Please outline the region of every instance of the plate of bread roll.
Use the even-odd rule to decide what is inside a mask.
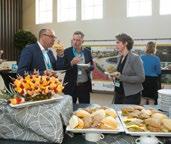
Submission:
[[[132,106],[126,106],[122,108],[120,112],[118,112],[118,114],[124,127],[126,133],[135,136],[146,135],[165,136],[171,136],[171,120],[167,115],[156,109],[152,108],[145,108],[141,106],[136,105]]]
[[[66,130],[69,131],[76,133],[85,133],[89,132],[108,133],[116,133],[123,132],[124,130],[117,114],[115,110],[112,108],[107,107],[103,106],[93,107],[81,108],[73,112],[73,114],[70,119],[67,127]]]

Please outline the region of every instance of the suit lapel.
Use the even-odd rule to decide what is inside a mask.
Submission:
[[[123,69],[122,73],[126,73],[125,72],[128,66],[130,67],[129,63],[130,59],[130,53],[128,53],[126,61]]]
[[[70,52],[71,60],[75,57],[73,51],[73,47],[71,47]]]

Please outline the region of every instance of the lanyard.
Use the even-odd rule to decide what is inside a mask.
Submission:
[[[74,47],[72,50],[75,57],[82,57],[83,55],[82,49],[81,52],[78,52]]]

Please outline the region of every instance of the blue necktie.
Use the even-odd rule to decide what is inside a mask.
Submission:
[[[43,54],[45,63],[46,69],[52,69],[52,66],[48,55],[48,51],[44,50],[43,49]]]

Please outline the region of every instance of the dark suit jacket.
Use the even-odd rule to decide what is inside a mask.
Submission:
[[[65,69],[67,70],[65,75],[64,82],[65,83],[67,83],[64,89],[64,93],[67,94],[68,94],[72,95],[74,92],[77,80],[77,74],[78,70],[77,65],[75,65],[71,66],[71,60],[75,57],[73,53],[73,47],[68,47],[70,48],[65,49],[64,54],[64,61]],[[91,52],[89,49],[85,48],[84,47],[83,51],[85,59],[85,63],[90,63],[91,65],[87,70],[89,85],[87,89],[89,90],[87,91],[91,91],[92,89],[90,74],[90,70],[91,71],[94,69],[92,57]]]
[[[35,70],[33,69],[39,70],[40,74],[43,74],[43,71],[47,70],[46,69],[45,62],[44,64],[43,54],[38,44],[39,43],[35,43],[35,44],[28,45],[22,50],[20,58],[18,65],[18,69],[17,73],[20,75],[24,75],[25,72],[31,73]],[[49,50],[48,53],[48,55],[50,59],[53,69],[56,70],[57,68],[57,64],[54,56],[52,52],[52,51]]]

